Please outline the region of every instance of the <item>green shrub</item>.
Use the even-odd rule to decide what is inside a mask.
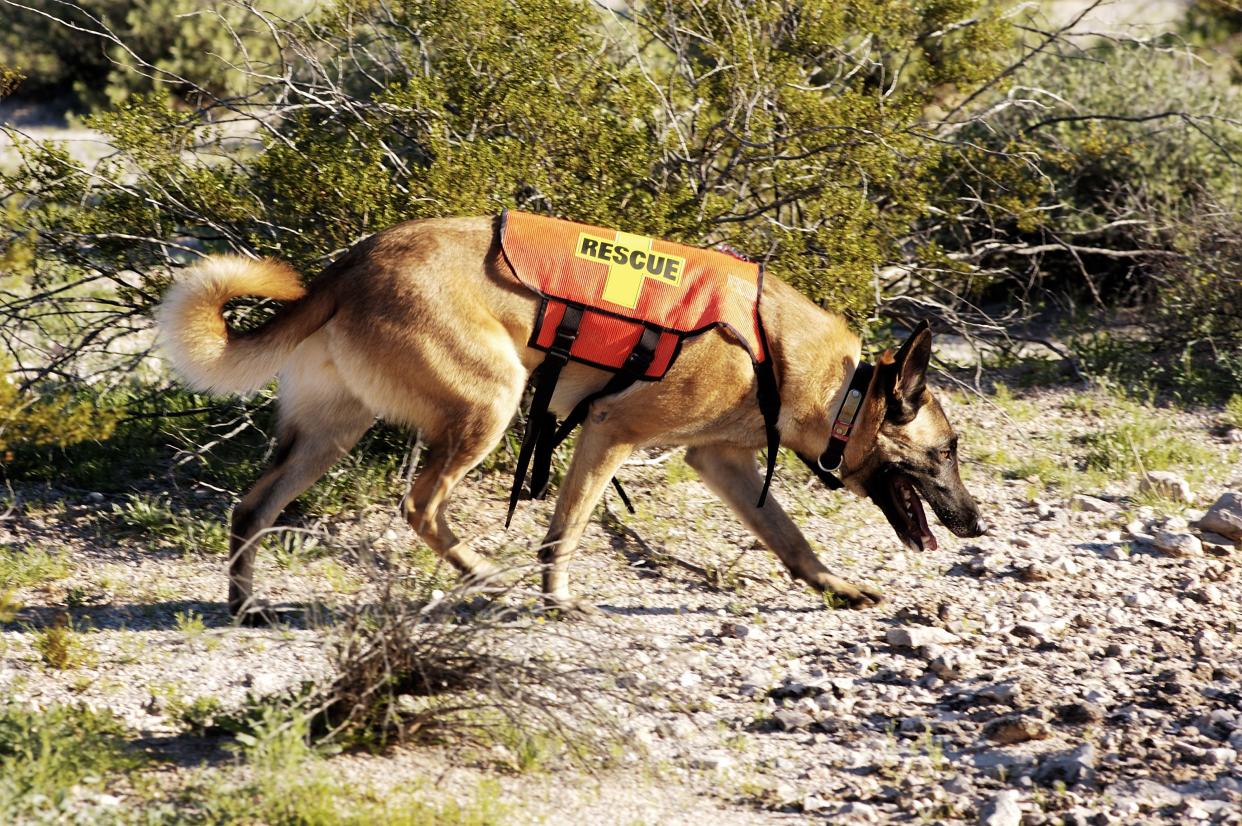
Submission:
[[[1085,51],[1052,47],[1013,75],[1014,97],[993,116],[960,130],[961,156],[945,155],[938,207],[953,219],[937,219],[930,237],[970,274],[946,284],[979,298],[998,297],[1012,307],[1039,310],[1052,292],[1059,307],[1068,308],[1071,332],[1088,332],[1088,345],[1109,321],[1127,327],[1127,336],[1111,335],[1107,358],[1091,360],[1092,349],[1080,349],[1089,369],[1126,382],[1169,385],[1197,401],[1219,401],[1223,390],[1242,379],[1242,246],[1235,240],[1241,235],[1242,181],[1236,159],[1242,151],[1242,98],[1193,52],[1147,44],[1100,42]]]
[[[72,95],[80,108],[99,108],[125,99],[133,94],[163,89],[186,101],[200,102],[204,94],[214,97],[236,97],[254,93],[264,82],[256,74],[280,73],[281,46],[259,16],[240,3],[201,4],[192,0],[142,0],[133,3],[116,0],[80,0],[76,7],[48,0],[29,0],[28,9],[6,8],[4,30],[0,32],[0,65],[8,65],[27,75],[18,92],[26,100]],[[309,11],[314,4],[297,0],[265,0],[254,7],[279,20]],[[49,15],[58,16],[92,32],[111,30],[127,48],[99,41],[97,48],[82,47],[85,35],[56,22]]]
[[[76,787],[103,788],[116,776],[135,769],[143,763],[141,755],[128,747],[125,740],[127,732],[122,723],[109,712],[95,711],[88,708],[53,705],[42,711],[29,710],[11,702],[0,706],[0,821],[22,822],[38,813],[55,811]]]

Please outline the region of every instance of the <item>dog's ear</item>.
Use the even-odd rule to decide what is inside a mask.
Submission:
[[[887,388],[890,416],[899,423],[905,423],[913,419],[924,402],[926,386],[926,374],[930,363],[932,335],[928,323],[924,320],[919,322],[898,351],[894,359],[894,369],[891,374],[891,385]]]

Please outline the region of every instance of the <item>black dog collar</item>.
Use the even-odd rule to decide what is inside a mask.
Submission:
[[[844,452],[850,438],[867,393],[874,367],[867,362],[860,362],[857,366],[848,388],[833,420],[829,441],[825,449],[818,458],[813,460],[799,455],[821,481],[831,489],[839,489],[844,485],[835,474],[842,464]]]

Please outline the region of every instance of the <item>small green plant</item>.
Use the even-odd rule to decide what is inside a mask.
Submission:
[[[95,652],[87,645],[82,634],[74,628],[71,621],[62,614],[50,625],[33,633],[33,646],[48,667],[59,670],[64,670],[76,668],[93,663],[95,659]]]
[[[22,603],[18,600],[13,589],[9,589],[0,591],[0,624],[6,624],[14,621],[22,607]]]
[[[221,718],[225,715],[224,707],[218,699],[207,695],[203,695],[188,703],[182,702],[174,708],[171,704],[169,709],[185,726],[189,733],[201,736],[219,728]]]
[[[0,822],[24,822],[38,810],[52,809],[77,786],[101,788],[113,778],[137,768],[144,762],[142,755],[126,744],[127,731],[121,722],[109,712],[80,707],[55,705],[41,711],[32,711],[9,701],[0,706]]]
[[[201,614],[190,609],[175,613],[174,618],[175,628],[191,641],[199,638],[205,633],[206,627]]]
[[[1225,404],[1222,419],[1225,423],[1234,427],[1242,428],[1242,393],[1233,393]]]
[[[11,589],[44,585],[67,577],[71,570],[66,555],[62,552],[51,552],[33,545],[28,545],[19,548],[10,546],[0,547],[0,588]]]
[[[140,494],[130,494],[124,502],[113,504],[110,513],[112,521],[124,531],[137,536],[156,538],[188,555],[194,553],[223,554],[227,549],[228,530],[222,520],[211,518],[198,518],[176,511],[168,497],[153,497]]]

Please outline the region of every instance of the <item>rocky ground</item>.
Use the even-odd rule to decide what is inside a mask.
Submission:
[[[1212,414],[1149,408],[1093,391],[1045,390],[980,398],[953,393],[947,411],[962,432],[967,481],[994,527],[988,536],[962,541],[938,528],[938,551],[906,553],[873,505],[820,489],[791,464],[780,471],[777,492],[839,575],[884,588],[888,602],[866,611],[834,610],[788,579],[674,454],[651,454],[622,472],[639,512],[629,516],[615,503],[591,528],[573,570],[576,589],[603,609],[600,621],[564,623],[578,657],[590,657],[628,699],[614,710],[622,735],[605,767],[593,771],[554,759],[514,762],[500,743],[489,753],[437,745],[330,757],[337,775],[374,788],[417,787],[440,799],[472,793],[482,781],[495,782],[509,822],[552,823],[1119,823],[1242,823],[1242,687],[1237,630],[1242,614],[1242,495],[1241,434]],[[14,615],[0,633],[0,692],[25,703],[83,702],[117,711],[143,743],[164,753],[161,788],[222,759],[219,739],[185,734],[185,709],[205,695],[228,707],[325,673],[332,627],[303,622],[270,631],[232,628],[223,609],[223,558],[118,525],[116,513],[134,499],[77,490],[17,489],[17,504],[0,524],[0,548],[11,557],[44,550],[64,566],[9,593]],[[263,596],[281,604],[363,596],[380,558],[409,568],[431,589],[449,583],[388,508],[377,507],[354,517],[303,521],[309,529],[333,534],[329,546],[370,550],[337,556],[268,549],[259,568]],[[516,564],[528,560],[551,504],[524,502],[512,529],[503,529],[503,473],[470,478],[452,512],[479,550]],[[69,621],[80,650],[57,669],[45,654],[46,629]],[[228,503],[223,493],[201,488],[173,498],[174,512],[220,512]],[[141,807],[138,791],[110,789],[116,806]],[[539,631],[532,619],[531,646],[561,644]],[[1128,448],[1109,454],[1110,434]]]

